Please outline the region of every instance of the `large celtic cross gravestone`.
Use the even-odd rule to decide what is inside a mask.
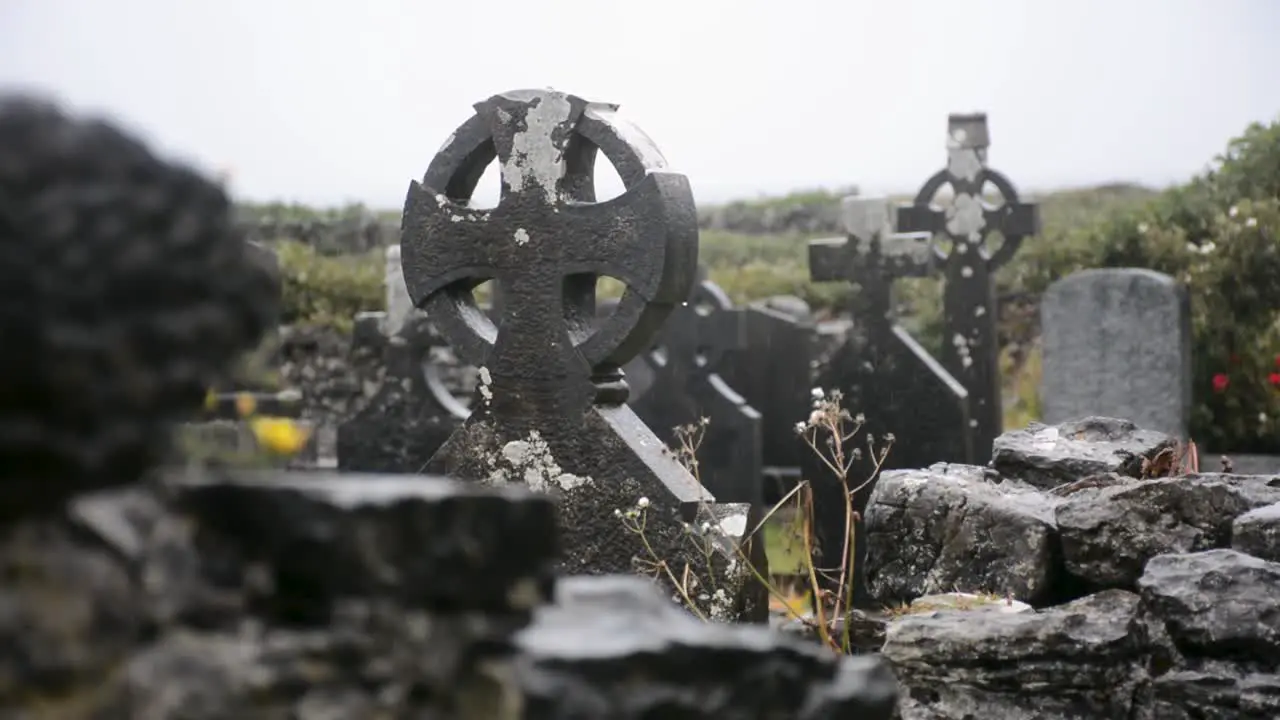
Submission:
[[[845,198],[842,209],[847,238],[812,241],[809,246],[811,278],[816,281],[847,281],[860,287],[852,296],[850,310],[854,325],[849,338],[819,373],[819,386],[842,391],[849,412],[866,414],[865,431],[875,438],[875,450],[882,448],[889,432],[896,436],[884,468],[919,468],[941,461],[974,463],[969,411],[969,393],[892,317],[892,283],[899,278],[928,276],[934,269],[934,252],[930,233],[893,234],[890,220],[892,209],[885,198]],[[815,456],[806,459],[805,476],[812,481],[815,509],[815,529],[823,555],[821,565],[832,565],[832,555],[840,556],[846,524],[842,485]],[[869,480],[853,498],[853,511],[863,513],[874,485],[875,463],[862,435],[855,439],[865,455],[854,466],[847,483],[851,489]],[[865,600],[860,579],[866,546],[862,525],[857,523],[855,539],[855,602]]]
[[[911,204],[897,209],[897,227],[900,232],[928,232],[951,246],[949,252],[934,244],[945,275],[943,364],[970,392],[974,425],[974,452],[981,458],[989,457],[995,437],[1003,432],[996,308],[993,273],[1013,256],[1025,237],[1039,233],[1040,224],[1037,204],[1020,202],[1015,186],[1003,175],[986,167],[989,138],[986,114],[952,115],[948,117],[948,165],[925,182]],[[945,210],[932,204],[939,191],[949,184],[955,196]],[[991,184],[1003,200],[995,207],[986,203],[982,191]],[[991,233],[998,233],[1004,242],[992,253],[985,244]]]
[[[452,345],[461,362],[478,366],[480,379],[470,416],[433,457],[426,471],[491,483],[518,482],[559,495],[565,530],[566,571],[629,572],[643,544],[613,514],[649,498],[647,540],[665,554],[687,545],[681,520],[694,520],[700,504],[714,501],[626,404],[627,388],[619,368],[650,343],[670,311],[689,296],[697,267],[696,210],[686,177],[667,170],[663,156],[644,133],[618,116],[616,107],[553,91],[522,90],[500,94],[475,105],[475,114],[442,146],[423,177],[409,188],[402,225],[402,260],[408,294]],[[627,190],[619,198],[595,203],[592,170],[598,151],[611,161]],[[472,209],[467,204],[484,169],[496,157],[501,169],[501,199],[494,209]],[[595,284],[600,274],[620,279],[627,288],[611,315],[596,323]],[[489,278],[502,287],[502,304],[493,321],[477,308],[471,290]]]
[[[761,444],[762,416],[728,385],[718,372],[726,352],[743,348],[746,341],[745,315],[734,307],[722,289],[707,279],[698,283],[688,301],[674,310],[659,334],[656,347],[640,355],[631,365],[642,362],[650,366],[655,380],[631,405],[643,421],[669,443],[677,442],[677,427],[700,424],[705,417],[708,421],[701,429],[697,452],[699,479],[719,501],[758,504],[762,502]]]

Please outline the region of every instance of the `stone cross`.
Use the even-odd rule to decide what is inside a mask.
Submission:
[[[1186,438],[1192,402],[1191,330],[1189,300],[1185,290],[1171,277],[1148,269],[1112,268],[1080,271],[1053,283],[1040,303],[1043,355],[1041,397],[1043,421],[1053,425],[1090,416],[1114,417],[1134,422],[1139,427]]]
[[[888,433],[896,437],[884,467],[924,467],[936,462],[973,463],[968,392],[903,328],[892,321],[891,288],[897,278],[926,276],[933,270],[938,259],[931,232],[893,234],[891,206],[885,198],[851,197],[841,203],[847,237],[812,241],[809,246],[811,278],[816,281],[847,281],[861,286],[851,301],[855,330],[818,373],[819,387],[842,391],[846,410],[867,415],[864,432],[877,439],[876,449],[883,448]],[[811,480],[814,502],[814,527],[822,555],[814,561],[821,567],[837,568],[846,536],[845,488],[820,461],[807,456],[804,475]],[[875,468],[864,434],[853,440],[865,455],[852,465],[848,486],[866,485],[852,497],[853,511],[863,513],[873,489]],[[867,550],[864,526],[855,523],[855,544],[853,549],[855,602],[863,604],[869,600],[860,582]]]
[[[899,278],[928,276],[936,265],[931,233],[923,232],[897,234],[893,232],[892,208],[887,199],[876,197],[848,197],[842,200],[842,221],[848,237],[812,241],[809,246],[809,260],[811,279],[818,282],[847,281],[859,285],[862,291],[854,296],[853,319],[871,332],[882,334],[888,329],[891,318],[891,291],[893,281]]]
[[[948,117],[948,165],[925,182],[911,204],[897,208],[897,228],[903,232],[926,232],[940,237],[952,246],[949,252],[935,248],[945,269],[944,325],[947,336],[941,362],[968,389],[973,403],[974,450],[980,458],[989,456],[994,438],[1003,432],[993,273],[1013,256],[1025,237],[1039,233],[1040,224],[1037,204],[1021,202],[1012,183],[1003,175],[986,167],[989,138],[986,114],[952,115]],[[948,185],[954,190],[954,200],[945,210],[931,204],[940,189]],[[988,206],[983,199],[983,188],[990,183],[1003,198],[999,206]],[[992,253],[985,248],[986,237],[995,231],[1003,237],[1002,245]]]
[[[675,428],[708,419],[698,453],[700,480],[719,501],[761,504],[761,416],[718,374],[726,353],[744,348],[746,341],[745,314],[734,306],[721,288],[708,280],[700,281],[688,301],[671,314],[658,337],[658,346],[638,357],[653,370],[654,380],[646,392],[631,403],[639,416],[670,445],[675,439]]]
[[[550,90],[520,90],[497,95],[475,105],[475,115],[458,128],[433,159],[421,182],[411,183],[406,200],[401,243],[405,281],[416,307],[423,308],[462,362],[478,366],[480,379],[470,416],[434,456],[425,470],[488,483],[518,482],[558,495],[565,526],[565,571],[630,572],[645,550],[642,541],[620,523],[614,513],[647,498],[647,539],[669,560],[680,564],[688,554],[682,521],[692,521],[713,499],[625,403],[628,391],[619,368],[649,344],[671,311],[688,297],[695,277],[698,235],[695,206],[687,178],[671,171],[653,141],[619,115],[617,107]],[[592,170],[598,151],[613,164],[627,191],[606,203],[596,203]],[[496,158],[501,170],[501,198],[496,208],[483,210],[467,206],[486,165]],[[611,316],[596,323],[595,286],[599,274],[619,278],[627,287]],[[477,308],[471,290],[487,278],[501,284],[503,300],[494,322]],[[747,507],[730,507],[745,529]]]

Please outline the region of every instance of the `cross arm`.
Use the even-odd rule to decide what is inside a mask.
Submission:
[[[849,239],[843,238],[825,238],[810,241],[808,247],[810,276],[812,281],[819,282],[832,282],[850,279],[847,266],[848,248]]]
[[[896,212],[896,226],[899,233],[915,233],[919,232],[936,233],[942,232],[945,228],[945,214],[940,210],[929,205],[921,204],[898,205]]]
[[[402,218],[401,239],[402,265],[409,294],[416,307],[422,307],[430,296],[461,279],[470,277],[479,280],[493,277],[496,273],[489,227],[490,212],[467,208],[451,201],[441,192],[415,181],[410,184]]]
[[[566,274],[590,272],[619,279],[646,301],[673,305],[685,301],[697,269],[698,233],[696,216],[687,179],[683,175],[666,172],[650,172],[633,187],[620,196],[605,202],[585,204],[568,203],[558,208],[563,224],[554,247],[561,258],[563,270]]]

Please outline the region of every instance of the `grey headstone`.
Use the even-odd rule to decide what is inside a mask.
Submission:
[[[395,336],[403,327],[406,320],[414,309],[405,281],[401,260],[401,249],[399,245],[394,245],[387,248],[385,252],[385,286],[387,314],[385,320],[384,332],[389,336]]]
[[[1172,277],[1146,269],[1098,269],[1079,272],[1057,282],[1046,293],[1041,304],[1043,359],[1041,394],[1044,422],[1054,424],[1091,415],[1125,418],[1140,427],[1185,437],[1191,405],[1190,305],[1185,292]]]

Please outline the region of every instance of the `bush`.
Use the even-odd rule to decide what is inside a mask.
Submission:
[[[1231,143],[1210,171],[1137,207],[1114,212],[1068,234],[1060,247],[1036,246],[1022,264],[1033,271],[1021,278],[1039,293],[1054,278],[1088,267],[1144,267],[1171,275],[1188,287],[1191,299],[1193,334],[1193,408],[1190,435],[1204,446],[1223,452],[1280,453],[1280,286],[1280,121],[1267,126],[1253,125]]]
[[[273,244],[279,256],[283,285],[282,324],[326,325],[349,331],[355,314],[364,311],[385,310],[384,256],[381,249],[358,255],[334,256],[321,255],[308,245],[290,240],[283,240]]]

